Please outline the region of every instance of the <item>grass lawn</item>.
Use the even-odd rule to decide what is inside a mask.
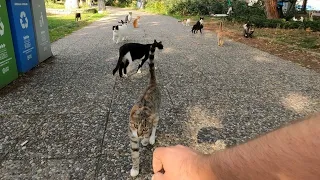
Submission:
[[[65,9],[64,3],[54,3],[50,1],[46,2],[45,3],[46,8],[59,9]]]
[[[54,2],[49,1],[47,2],[45,2],[45,4],[46,8],[59,9],[65,9],[64,3],[62,2],[52,3]],[[90,6],[85,3],[84,2],[82,6],[80,6],[80,9],[90,8]],[[94,5],[97,5],[95,2]]]
[[[51,42],[53,42],[81,28],[90,24],[96,20],[97,20],[107,15],[108,14],[104,14],[94,13],[96,14],[88,13],[82,13],[81,16],[82,19],[77,22],[75,20],[75,16],[74,14],[66,15],[48,15],[47,18],[48,18],[49,30],[50,38]]]
[[[296,49],[301,49],[314,52],[320,52],[320,32],[309,32],[303,29],[289,29],[269,28],[258,28],[255,32],[255,37],[259,39],[269,40],[270,41],[277,44],[289,46]],[[226,23],[226,28],[227,28],[234,32],[242,32],[242,25],[237,23]]]

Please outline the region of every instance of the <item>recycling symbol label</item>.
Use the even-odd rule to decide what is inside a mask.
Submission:
[[[23,10],[20,14],[20,24],[22,28],[23,29],[29,28],[28,27],[28,17],[27,19],[26,14]]]
[[[44,24],[44,20],[42,12],[41,13],[40,19],[39,22],[41,28]]]
[[[0,36],[3,36],[4,34],[4,26],[3,22],[0,22]]]

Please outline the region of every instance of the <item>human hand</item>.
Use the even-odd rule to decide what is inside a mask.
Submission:
[[[177,145],[178,146],[156,148],[153,154],[153,170],[155,174],[153,175],[152,180],[204,180],[208,179],[212,180],[216,179],[214,174],[210,166],[210,156],[199,153],[185,146]],[[165,171],[164,174],[160,173],[162,169]]]

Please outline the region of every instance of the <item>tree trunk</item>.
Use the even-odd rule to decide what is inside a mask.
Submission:
[[[105,1],[103,0],[98,0],[98,10],[99,12],[104,11],[106,10],[105,3]]]
[[[68,9],[78,9],[79,7],[78,0],[66,0],[65,3],[65,8]]]
[[[265,0],[265,6],[268,20],[269,19],[278,19],[279,17],[278,11],[277,8],[277,0]]]
[[[289,1],[289,2],[286,13],[285,14],[285,19],[288,21],[294,17],[296,11],[295,9],[296,1],[298,0],[293,0]]]
[[[145,1],[146,0],[141,0],[141,4],[140,9],[144,9]]]
[[[307,0],[303,0],[302,8],[301,11],[305,13],[306,13]]]

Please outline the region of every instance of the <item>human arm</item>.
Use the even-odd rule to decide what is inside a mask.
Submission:
[[[301,121],[282,128],[250,141],[244,144],[210,155],[204,155],[185,147],[179,146],[155,149],[153,160],[153,168],[155,173],[154,180],[177,180],[181,179],[204,180],[256,180],[263,179],[274,180],[272,179],[283,180],[320,179],[320,158],[319,154],[320,144],[320,114],[307,120]],[[157,173],[162,167],[166,172],[163,174]]]

